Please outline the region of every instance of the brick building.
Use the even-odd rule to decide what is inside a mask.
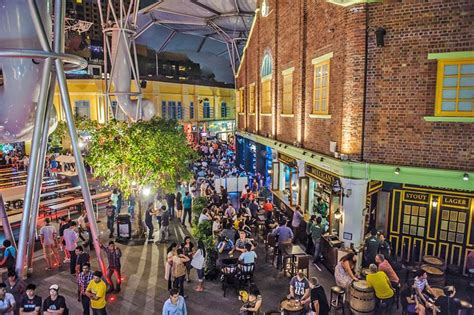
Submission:
[[[240,161],[246,161],[246,146],[256,147],[257,172],[271,175],[270,185],[277,202],[289,210],[298,205],[309,215],[318,208],[318,198],[329,207],[328,224],[346,244],[360,245],[366,232],[374,227],[387,233],[397,255],[406,260],[418,261],[425,255],[436,255],[446,259],[448,264],[462,266],[468,253],[474,250],[474,235],[472,228],[474,221],[474,80],[474,3],[468,0],[419,2],[413,1],[377,1],[369,4],[364,1],[322,0],[263,0],[258,10],[236,79]],[[273,151],[273,158],[266,155],[267,161],[258,162],[261,150]]]

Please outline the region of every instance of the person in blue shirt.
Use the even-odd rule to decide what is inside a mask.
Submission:
[[[17,256],[15,247],[12,244],[10,240],[7,239],[3,241],[3,245],[4,251],[2,262],[1,260],[0,265],[6,267],[9,271],[13,271],[15,270],[16,256]]]
[[[293,236],[294,238],[293,231],[285,224],[288,223],[284,219],[280,221],[280,225],[270,234],[276,236],[277,236],[278,249],[277,264],[278,269],[282,264],[282,254],[284,250],[285,246],[288,246],[292,244]]]
[[[170,296],[168,300],[165,301],[163,308],[162,315],[187,315],[187,310],[185,301],[184,297],[179,295],[179,290],[174,288],[169,291]]]
[[[224,252],[228,253],[229,252],[234,248],[234,244],[232,240],[231,240],[226,237],[222,237],[221,241],[218,243],[217,248],[219,253],[223,253]]]
[[[239,261],[242,263],[246,264],[255,263],[255,261],[257,257],[256,253],[252,250],[252,246],[250,243],[246,243],[244,247],[245,248],[243,253],[239,256]]]
[[[188,215],[188,221],[190,226],[192,227],[192,222],[191,224],[192,216],[192,198],[189,193],[190,192],[186,192],[184,197],[183,198],[183,206],[184,212],[182,220],[182,224],[185,225],[186,216]]]

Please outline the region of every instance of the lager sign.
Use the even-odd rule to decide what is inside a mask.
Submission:
[[[456,197],[452,196],[443,196],[443,197],[442,201],[443,205],[457,206],[457,207],[468,208],[469,204],[469,198]]]

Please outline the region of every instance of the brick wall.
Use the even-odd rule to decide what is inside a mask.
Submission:
[[[396,2],[388,1],[369,5],[369,39],[367,101],[365,113],[364,106],[366,4],[343,7],[328,3],[324,0],[271,0],[270,4],[272,12],[268,17],[258,16],[254,30],[249,42],[237,85],[246,87],[245,101],[248,109],[248,85],[256,81],[256,116],[246,116],[245,125],[238,125],[250,131],[265,136],[273,133],[273,124],[277,139],[290,144],[299,140],[310,150],[329,155],[329,141],[337,141],[337,151],[348,154],[352,159],[360,159],[363,152],[365,162],[470,170],[474,170],[474,123],[441,123],[425,122],[423,116],[433,116],[437,67],[436,61],[427,60],[428,53],[474,50],[473,22],[474,18],[474,3],[468,0],[423,2],[417,1]],[[332,52],[333,56],[330,63],[329,118],[311,117],[313,98],[313,71],[312,59]],[[273,58],[273,116],[260,116],[260,68],[265,50],[270,50]],[[281,117],[282,99],[282,71],[295,66],[293,81],[294,117]],[[377,26],[386,28],[385,47],[376,47],[374,30]]]
[[[437,67],[437,60],[427,60],[428,53],[439,53],[457,51],[474,51],[474,2],[467,0],[441,1],[375,4],[370,6],[370,28],[382,27],[386,28],[385,47],[376,47],[375,34],[371,31],[369,39],[368,92],[365,133],[364,157],[368,162],[468,170],[474,170],[474,123],[425,122],[423,116],[434,116]]]

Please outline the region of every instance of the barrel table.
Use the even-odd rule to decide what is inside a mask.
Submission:
[[[367,275],[372,273],[369,268],[362,268],[361,273],[362,278],[365,279],[366,279]]]
[[[295,300],[293,299],[286,299],[282,301],[281,301],[280,305],[282,312],[282,314],[295,315],[301,315],[305,314],[303,305]]]
[[[421,267],[422,270],[426,271],[426,272],[428,276],[428,283],[431,285],[435,286],[439,286],[441,287],[445,285],[445,280],[444,271],[441,269],[427,264],[423,264]]]
[[[376,300],[374,294],[374,290],[369,286],[365,280],[353,281],[350,290],[350,305],[352,314],[357,315],[370,315],[374,314],[376,304]]]
[[[440,269],[444,271],[445,267],[445,263],[444,259],[434,256],[430,255],[426,255],[422,257],[422,259],[423,263]]]

